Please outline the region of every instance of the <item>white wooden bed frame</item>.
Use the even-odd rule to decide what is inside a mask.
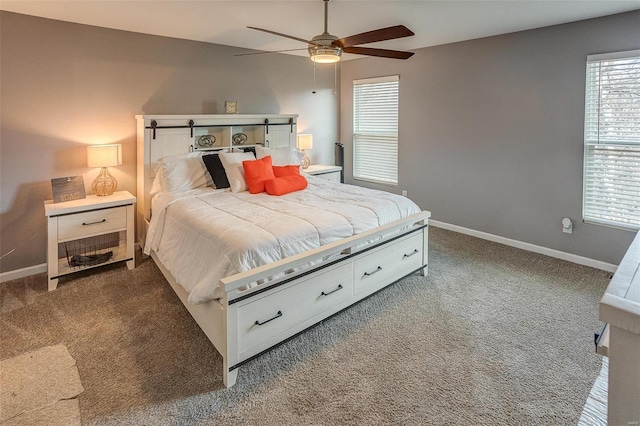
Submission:
[[[426,276],[428,269],[428,220],[431,213],[425,211],[357,235],[266,265],[221,279],[222,298],[199,304],[192,304],[187,301],[188,294],[152,251],[152,257],[182,302],[223,358],[223,380],[226,387],[234,386],[239,367],[261,353],[406,276],[418,272]],[[154,162],[150,153],[153,144],[177,144],[191,150],[193,139],[188,132],[183,138],[173,136],[169,139],[151,138],[149,124],[153,120],[161,124],[164,116],[138,116],[138,195],[148,200],[152,180],[150,175]],[[228,116],[197,116],[196,123],[218,123],[237,121],[243,117]],[[246,290],[248,284],[280,273],[283,277]],[[137,223],[144,235],[150,216],[150,210],[143,211],[143,222]],[[182,120],[187,123],[193,116],[171,116],[171,123]],[[181,151],[173,146],[159,151],[175,153]],[[272,120],[290,120],[290,116],[270,116]],[[308,267],[309,262],[319,259],[330,259]]]

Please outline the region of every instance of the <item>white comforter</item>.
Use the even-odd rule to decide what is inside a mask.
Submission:
[[[280,196],[270,196],[265,193],[253,195],[247,192],[231,193],[226,190],[198,189],[187,192],[157,194],[153,200],[153,215],[148,232],[144,251],[148,255],[152,249],[160,260],[189,295],[188,302],[198,303],[220,297],[220,282],[221,278],[309,250],[419,212],[419,207],[408,198],[385,192],[331,182],[310,176],[308,189]]]

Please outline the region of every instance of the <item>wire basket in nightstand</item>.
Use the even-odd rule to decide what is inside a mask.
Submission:
[[[73,270],[77,270],[105,263],[118,258],[118,251],[123,237],[120,232],[115,232],[107,234],[65,242],[63,244],[68,265]]]

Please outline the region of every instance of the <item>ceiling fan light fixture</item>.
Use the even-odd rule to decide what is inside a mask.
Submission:
[[[312,61],[318,63],[335,63],[341,60],[342,50],[340,47],[332,46],[321,46],[313,45],[309,46],[308,50]]]

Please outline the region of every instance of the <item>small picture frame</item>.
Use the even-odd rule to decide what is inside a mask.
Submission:
[[[238,108],[237,101],[225,101],[225,109],[226,113],[233,114],[237,113],[238,112]]]
[[[71,176],[69,177],[55,178],[51,180],[53,196],[53,202],[56,203],[71,201],[86,198],[84,180],[82,176]]]

